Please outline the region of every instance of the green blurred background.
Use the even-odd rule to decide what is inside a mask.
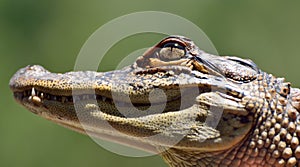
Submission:
[[[156,0],[146,1],[137,0],[127,1],[93,1],[51,0],[0,0],[0,86],[0,167],[7,167],[46,167],[50,166],[65,167],[71,166],[76,167],[88,166],[93,167],[105,166],[112,167],[120,166],[124,167],[135,166],[151,167],[155,166],[166,167],[164,163],[158,156],[142,158],[130,158],[117,155],[104,150],[87,137],[68,130],[34,115],[27,111],[13,100],[8,84],[10,78],[16,70],[29,64],[39,64],[54,72],[64,72],[72,70],[79,50],[89,36],[99,27],[112,19],[132,12],[152,10],[170,12],[186,18],[198,25],[212,41],[220,54],[229,54],[252,59],[260,68],[277,76],[284,76],[295,87],[300,87],[299,64],[300,24],[299,20],[300,12],[300,1],[255,0],[249,1],[230,0],[226,1],[205,0],[178,1],[170,0],[160,1]],[[164,36],[157,34],[141,34],[124,39],[112,48],[101,65],[100,70],[113,70],[123,56],[139,48],[150,46],[160,40]]]

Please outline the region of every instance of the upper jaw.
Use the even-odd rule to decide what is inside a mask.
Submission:
[[[16,96],[23,97],[20,95],[29,96],[33,93],[39,95],[43,93],[45,97],[52,100],[60,96],[70,97],[75,95],[94,94],[107,98],[112,99],[113,94],[119,96],[114,96],[115,101],[123,101],[125,96],[131,95],[130,100],[125,102],[141,103],[141,104],[149,102],[149,100],[147,96],[153,89],[158,88],[166,91],[170,91],[185,87],[197,86],[206,76],[200,77],[202,76],[195,77],[191,70],[188,68],[179,66],[177,67],[164,67],[149,69],[147,69],[128,67],[122,70],[106,72],[95,72],[91,71],[79,72],[70,72],[63,74],[50,72],[41,66],[37,65],[31,65],[23,68],[16,72],[10,81],[9,85],[14,93],[22,93]],[[179,96],[173,92],[173,96],[168,96],[168,100],[175,99]],[[160,102],[161,98],[157,98],[152,102]]]
[[[197,76],[189,68],[181,67],[165,67],[145,70],[141,68],[134,69],[129,67],[119,71],[101,72],[101,73],[89,71],[83,72],[71,72],[63,74],[56,73],[52,73],[42,67],[37,65],[23,67],[14,75],[10,81],[10,88],[13,90],[15,99],[22,104],[27,103],[26,105],[32,105],[36,107],[43,106],[47,106],[49,102],[54,103],[59,106],[72,105],[76,102],[91,100],[98,101],[99,105],[105,103],[106,106],[110,106],[110,110],[117,110],[118,106],[124,110],[133,111],[129,109],[136,107],[141,110],[144,110],[151,106],[163,106],[166,102],[166,108],[163,112],[175,111],[180,110],[180,102],[186,108],[192,105],[196,96],[204,92],[210,91],[210,84],[213,80],[209,80],[207,75]],[[131,114],[131,117],[137,117],[145,114]],[[146,114],[157,113],[157,111],[151,111]],[[116,111],[112,112],[116,116]]]
[[[136,108],[144,110],[151,106],[162,106],[167,105],[163,112],[177,111],[189,107],[195,103],[195,99],[199,94],[212,91],[216,91],[227,92],[239,98],[243,96],[243,91],[239,89],[235,85],[228,82],[223,78],[213,76],[199,72],[183,66],[170,66],[146,69],[140,68],[133,69],[132,66],[119,71],[101,72],[101,73],[89,71],[83,72],[71,72],[63,74],[55,73],[51,73],[42,67],[36,65],[32,66],[28,66],[19,70],[10,81],[10,86],[14,93],[16,99],[22,103],[26,103],[38,106],[44,103],[42,101],[54,101],[61,105],[74,105],[72,104],[79,101],[94,100],[100,104],[104,103],[109,106],[111,110],[117,110],[119,106],[128,112],[132,112],[131,108]],[[131,114],[131,117],[137,117],[144,114]],[[146,114],[159,113],[152,110]]]

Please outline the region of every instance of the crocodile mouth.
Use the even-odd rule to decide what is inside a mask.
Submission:
[[[83,72],[71,72],[63,74],[57,73],[52,73],[40,66],[36,65],[32,66],[28,66],[18,71],[10,81],[10,88],[12,89],[15,99],[35,114],[48,113],[54,116],[59,117],[66,118],[66,115],[77,115],[77,106],[89,106],[92,104],[97,107],[98,111],[112,116],[133,118],[162,113],[179,111],[190,107],[195,104],[196,97],[203,93],[211,91],[213,85],[217,86],[223,81],[214,80],[205,74],[193,74],[189,68],[181,67],[180,66],[156,68],[145,71],[139,72],[133,70],[129,67],[126,69],[101,73],[89,71]],[[86,108],[81,108],[82,111],[86,111]],[[150,94],[154,92],[153,96]]]
[[[62,103],[72,103],[75,101],[87,100],[92,99],[100,100],[104,102],[108,102],[109,103],[113,101],[113,100],[104,96],[93,94],[87,94],[75,95],[65,96],[59,95],[55,95],[41,91],[33,87],[31,89],[27,89],[23,91],[18,92],[14,92],[14,97],[18,100],[23,101],[25,100],[30,101],[36,104],[38,104],[42,102],[43,100],[54,101]]]
[[[208,147],[211,145],[216,145],[215,140],[208,139],[205,145],[201,142],[197,144],[198,140],[192,141],[186,141],[190,137],[195,138],[201,138],[197,135],[205,136],[205,132],[201,132],[194,137],[190,129],[192,125],[198,125],[202,131],[201,127],[206,126],[204,122],[208,117],[206,110],[195,107],[195,98],[196,94],[191,95],[193,88],[186,94],[167,102],[164,111],[161,113],[155,113],[156,108],[152,111],[146,111],[150,104],[148,103],[137,103],[131,104],[136,108],[141,110],[137,112],[132,111],[132,106],[126,102],[116,102],[112,99],[107,97],[95,94],[79,94],[72,96],[62,96],[50,94],[33,87],[30,88],[24,89],[24,91],[14,91],[14,98],[21,103],[31,111],[47,119],[55,122],[61,125],[82,133],[86,133],[98,138],[103,138],[107,137],[108,140],[114,140],[124,144],[124,140],[129,136],[137,137],[136,141],[132,139],[125,143],[137,147],[135,142],[141,142],[138,138],[141,137],[148,137],[157,135],[166,139],[161,142],[167,146],[169,145],[168,141],[169,137],[164,133],[169,128],[173,129],[172,125],[166,124],[166,129],[159,130],[156,127],[152,128],[151,126],[140,130],[135,126],[139,126],[138,122],[145,122],[150,124],[155,123],[158,119],[164,121],[164,118],[171,118],[176,117],[176,119],[185,131],[182,136],[180,134],[178,139],[183,139],[181,143],[179,143],[178,147],[185,146],[186,142],[192,142],[200,148],[210,149],[213,151],[225,148],[235,144],[236,141],[232,142],[232,135],[226,138],[225,136],[224,141],[217,143],[217,147]],[[251,118],[249,118],[245,115],[240,117],[236,122],[233,122],[235,131],[243,131],[247,132],[251,124]],[[235,115],[231,113],[224,117],[222,119],[220,127],[225,126],[226,119],[231,117],[236,119]],[[99,110],[90,110],[85,107],[91,105],[94,100],[99,107]],[[127,115],[119,111],[117,105],[118,105],[134,115]],[[75,106],[77,102],[85,108],[78,113]],[[200,95],[210,92],[211,90],[203,88],[202,87]],[[179,104],[184,98],[185,100],[185,110]],[[149,146],[145,143],[143,143],[139,148],[143,148],[149,152],[149,149],[143,147]],[[239,136],[236,133],[238,139],[245,137],[243,135]],[[156,106],[164,105],[161,103],[155,104]],[[156,142],[161,140],[158,138],[154,138]],[[63,112],[67,106],[68,108],[67,112]],[[145,112],[141,112],[143,108],[146,108]],[[138,123],[131,125],[131,121]],[[132,128],[136,131],[132,134]],[[106,107],[101,108],[102,104]],[[109,128],[114,128],[113,131]],[[176,135],[176,128],[174,132]],[[219,136],[212,136],[217,138]],[[189,97],[191,99],[185,99]],[[186,108],[192,108],[190,110]],[[184,137],[186,134],[188,137]]]
[[[56,95],[43,91],[38,88],[33,87],[29,87],[22,91],[18,90],[13,92],[14,98],[26,107],[32,109],[31,111],[36,114],[40,114],[41,110],[38,108],[46,108],[46,111],[52,114],[57,115],[57,117],[62,117],[66,113],[51,113],[52,110],[47,110],[51,107],[54,106],[63,110],[63,107],[67,106],[72,108],[69,112],[76,110],[75,105],[83,105],[96,104],[101,112],[114,116],[121,117],[140,117],[155,114],[170,112],[174,112],[182,110],[192,106],[195,102],[195,97],[199,95],[199,91],[195,91],[194,92],[195,88],[190,88],[185,90],[183,94],[179,92],[179,94],[170,98],[166,101],[162,102],[132,102],[127,100],[113,99],[113,96],[105,96],[94,93],[85,93],[70,95]],[[200,93],[208,92],[211,90],[208,88],[202,88],[201,91],[198,87]],[[91,92],[90,90],[85,92]]]

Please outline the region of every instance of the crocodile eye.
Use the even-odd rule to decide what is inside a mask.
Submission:
[[[159,53],[160,58],[164,60],[174,60],[179,59],[185,56],[186,53],[185,46],[181,45],[180,43],[174,42],[169,42],[165,44],[164,44],[160,50]]]

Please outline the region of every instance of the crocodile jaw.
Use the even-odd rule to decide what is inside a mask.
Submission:
[[[165,103],[157,103],[161,98],[155,97],[150,103],[148,97],[151,86],[150,84],[140,92],[136,92],[136,94],[130,98],[135,104],[135,106],[127,106],[128,101],[121,102],[121,107],[123,111],[132,114],[128,115],[119,112],[120,107],[115,107],[120,101],[120,96],[116,96],[117,100],[112,100],[112,86],[104,81],[95,80],[91,82],[81,82],[87,80],[83,77],[78,80],[66,80],[75,76],[85,74],[87,78],[97,77],[103,79],[110,75],[132,75],[132,71],[126,69],[121,72],[109,72],[105,73],[87,72],[56,74],[50,72],[39,66],[28,66],[18,71],[10,82],[11,89],[14,91],[15,99],[31,111],[47,119],[76,131],[83,133],[87,133],[96,137],[111,140],[135,147],[153,152],[155,147],[164,147],[191,148],[206,151],[217,151],[229,148],[235,145],[244,138],[251,126],[250,122],[241,128],[241,135],[235,136],[235,141],[230,137],[221,137],[220,132],[206,125],[205,121],[209,114],[209,108],[199,107],[195,99],[200,94],[211,91],[209,85],[218,85],[217,81],[207,77],[194,78],[189,74],[182,74],[184,79],[180,84],[181,93],[177,83],[159,87],[169,94]],[[178,75],[168,76],[170,80],[174,81]],[[131,87],[126,89],[125,93],[134,89]],[[121,89],[114,89],[115,93],[119,93]],[[152,106],[152,110],[144,110]],[[158,110],[162,107],[165,107],[163,111]],[[85,85],[84,90],[79,86]],[[186,105],[181,108],[180,103]],[[142,91],[145,97],[141,96]],[[163,77],[156,80],[163,79],[166,81]],[[197,129],[191,129],[193,127]]]

